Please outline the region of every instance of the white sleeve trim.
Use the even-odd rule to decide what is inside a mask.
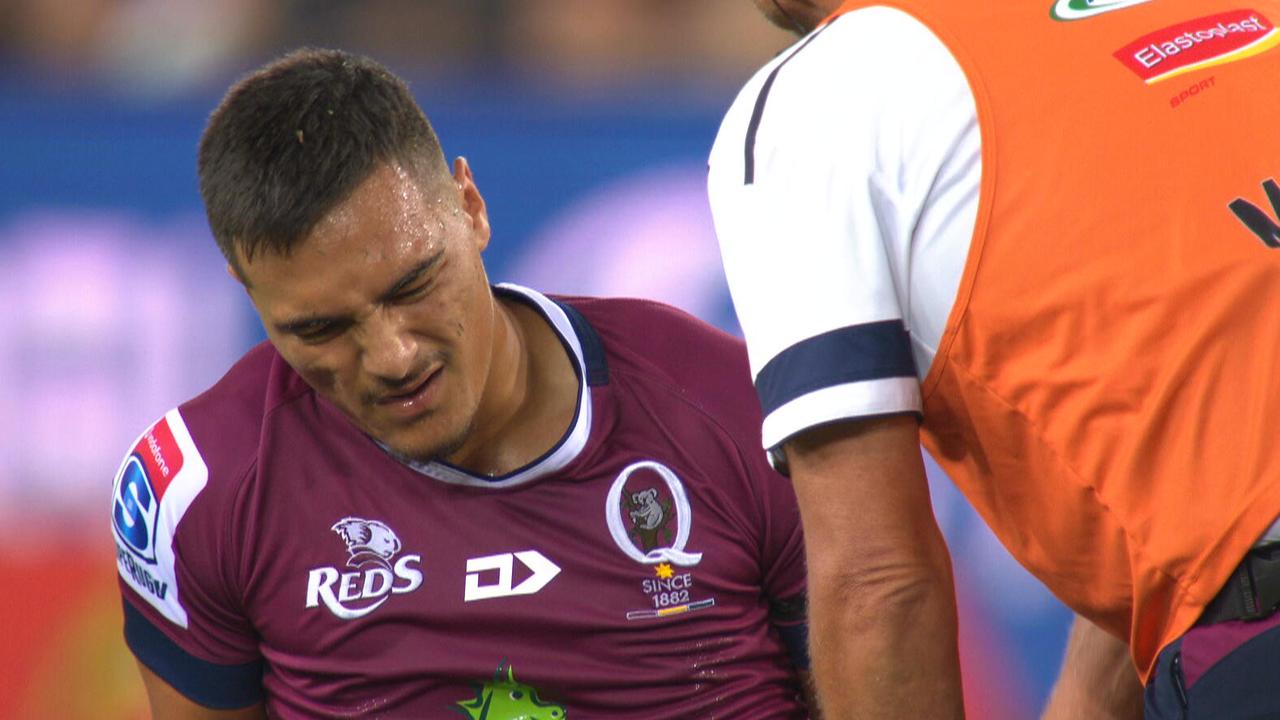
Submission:
[[[908,412],[920,412],[922,407],[919,384],[914,378],[888,378],[832,386],[803,395],[783,405],[766,417],[763,424],[763,444],[766,449],[773,449],[798,433],[815,426],[852,418]]]

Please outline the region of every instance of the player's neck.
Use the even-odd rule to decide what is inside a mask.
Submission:
[[[573,419],[578,393],[578,380],[568,353],[554,330],[541,314],[519,301],[494,298],[495,326],[492,359],[487,382],[471,433],[462,447],[450,457],[450,462],[480,475],[504,475],[528,464],[548,451],[563,437]]]

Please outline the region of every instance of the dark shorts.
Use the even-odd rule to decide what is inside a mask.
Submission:
[[[1155,672],[1145,691],[1145,720],[1207,720],[1280,719],[1280,612],[1266,618],[1249,622],[1237,620],[1195,627],[1162,651],[1158,657]]]

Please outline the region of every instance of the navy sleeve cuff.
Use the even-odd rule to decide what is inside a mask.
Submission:
[[[807,594],[801,593],[792,597],[780,600],[770,601],[770,618],[782,641],[794,666],[799,669],[807,671],[810,667],[810,658],[808,649]]]
[[[916,377],[916,367],[910,348],[909,336],[902,320],[887,320],[839,328],[805,339],[784,350],[767,362],[757,375],[755,385],[765,415],[810,392],[842,384],[899,377]]]
[[[810,670],[810,658],[808,648],[808,624],[803,624],[782,626],[774,625],[786,649],[793,666],[801,670]]]
[[[262,686],[263,664],[261,660],[237,665],[225,665],[209,662],[190,655],[156,627],[126,600],[124,604],[124,632],[127,645],[144,665],[185,697],[200,705],[215,709],[235,709],[247,707],[262,701],[264,696]]]

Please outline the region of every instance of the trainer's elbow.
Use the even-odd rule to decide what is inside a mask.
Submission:
[[[808,572],[811,599],[815,602],[828,603],[843,608],[843,615],[882,617],[889,615],[911,616],[923,612],[934,612],[954,605],[954,589],[951,562],[945,544],[939,536],[895,547],[863,548],[849,548],[832,552],[810,552]]]

